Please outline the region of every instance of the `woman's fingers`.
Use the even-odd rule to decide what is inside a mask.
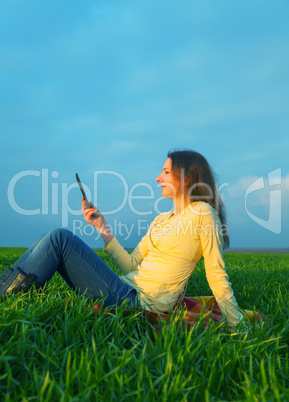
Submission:
[[[99,212],[95,209],[91,209],[91,208],[89,209],[85,209],[83,213],[84,213],[84,217],[87,219],[91,219],[91,218],[93,214],[97,214]]]
[[[96,216],[93,217],[95,218],[99,217],[97,216],[98,214],[99,216],[98,211],[97,209],[89,209],[87,212],[87,214],[88,218],[92,218],[92,214],[93,215],[95,214]]]
[[[91,205],[87,205],[83,197],[82,199],[82,208],[81,208],[83,212],[86,210],[88,210],[92,209],[98,211],[97,208],[96,209],[92,203],[89,204]]]
[[[89,208],[89,207],[86,203],[83,197],[82,199],[82,208],[81,208],[84,212],[84,210]]]
[[[105,223],[104,217],[98,209],[94,207],[92,203],[90,203],[90,207],[89,205],[88,207],[84,200],[84,198],[82,198],[82,210],[84,217],[85,220],[92,225],[97,227],[98,228],[102,227]]]

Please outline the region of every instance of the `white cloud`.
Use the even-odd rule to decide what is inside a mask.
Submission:
[[[224,192],[228,194],[226,195],[230,198],[243,198],[247,189],[254,181],[258,179],[258,177],[256,176],[245,176],[247,177],[242,177],[234,184],[230,185],[230,183],[228,187],[225,187]]]
[[[242,177],[235,183],[223,189],[223,198],[228,210],[228,214],[229,218],[233,218],[234,223],[249,224],[250,220],[254,220],[266,224],[270,221],[274,227],[279,227],[283,221],[282,225],[288,225],[289,211],[289,175],[281,177],[281,184],[278,184],[280,178],[276,169],[271,177],[275,180],[269,182],[266,175],[263,177],[252,176]]]

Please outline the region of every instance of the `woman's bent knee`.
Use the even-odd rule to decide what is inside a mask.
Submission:
[[[66,229],[60,228],[58,228],[53,230],[48,233],[47,234],[53,242],[64,244],[62,243],[64,242],[70,238],[75,236],[72,232]]]

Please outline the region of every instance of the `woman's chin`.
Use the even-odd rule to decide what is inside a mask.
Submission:
[[[164,191],[162,191],[162,196],[165,198],[171,199],[174,197],[172,195],[167,193]]]

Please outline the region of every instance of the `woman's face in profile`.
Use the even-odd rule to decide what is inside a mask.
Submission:
[[[169,157],[164,164],[162,172],[156,179],[157,182],[160,183],[162,190],[162,196],[168,198],[175,198],[179,193],[180,186],[180,182],[179,179],[174,176],[172,172],[172,161]]]

